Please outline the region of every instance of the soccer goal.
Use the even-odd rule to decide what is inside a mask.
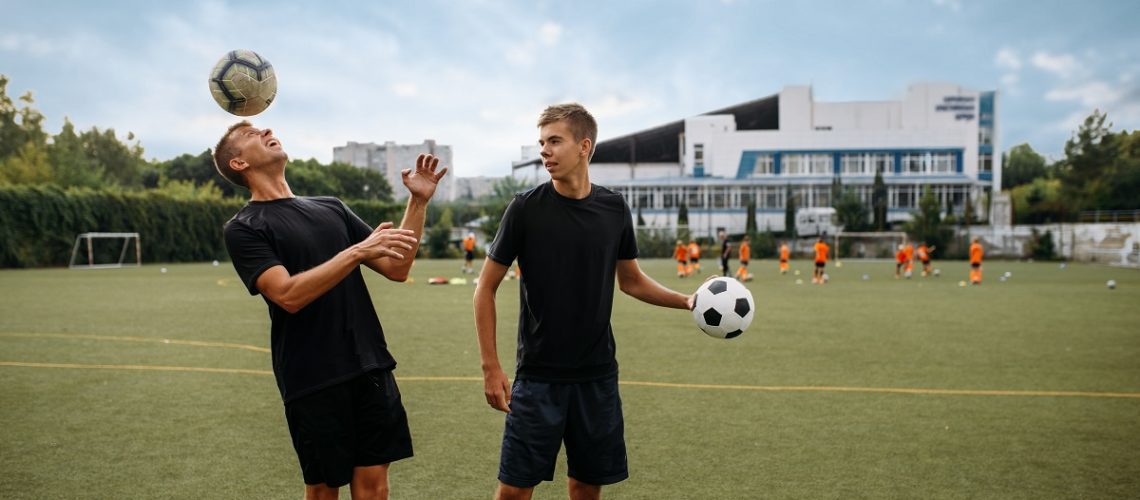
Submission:
[[[76,238],[69,262],[69,268],[78,269],[120,268],[127,266],[136,267],[141,266],[141,247],[138,233],[116,232],[91,232],[79,234]],[[85,244],[86,262],[77,263],[76,259],[84,242]],[[127,252],[133,241],[134,247],[134,263],[127,262]],[[108,262],[113,257],[115,248],[119,248],[117,262]],[[117,247],[120,240],[122,247]]]
[[[836,261],[838,262],[844,259],[892,259],[898,246],[905,243],[907,236],[905,232],[841,232],[835,233],[834,240]]]

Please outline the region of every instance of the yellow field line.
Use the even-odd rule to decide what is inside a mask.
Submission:
[[[621,381],[620,385],[665,388],[727,390],[734,390],[764,392],[826,392],[968,396],[1072,397],[1105,398],[1123,398],[1140,399],[1140,393],[1126,392],[1046,391],[1008,390],[983,390],[871,387],[815,386],[766,386],[723,384],[699,384],[632,381]],[[42,368],[85,369],[105,369],[190,372],[272,375],[272,371],[262,370],[199,367],[140,365],[68,364],[60,363],[39,363],[8,361],[0,361],[0,366]],[[482,382],[482,377],[448,376],[397,376],[397,381],[456,382]]]
[[[857,387],[827,386],[765,386],[718,384],[692,384],[634,381],[621,381],[622,385],[670,388],[755,391],[770,392],[827,392],[872,393],[930,395],[993,396],[1063,397],[1135,398],[1140,399],[1140,393],[1128,392],[1045,391],[1007,390],[934,389],[926,388]]]
[[[219,368],[147,365],[119,365],[85,364],[45,363],[38,363],[7,361],[0,361],[0,366],[43,368],[82,369],[140,370],[149,371],[194,372],[238,374],[267,375],[272,375],[272,371],[262,370]]]
[[[4,332],[0,332],[0,336],[43,338],[62,338],[92,340],[138,342],[196,346],[201,347],[218,347],[240,349],[264,353],[269,353],[271,349],[246,344],[170,339],[123,336],[106,336],[87,334],[36,333]]]

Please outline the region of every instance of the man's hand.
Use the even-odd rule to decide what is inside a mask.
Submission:
[[[387,257],[399,260],[404,259],[404,254],[397,250],[410,251],[415,243],[414,231],[403,229],[393,228],[392,222],[384,222],[378,226],[366,239],[353,246],[360,254],[361,260],[365,261],[383,257]]]
[[[493,408],[503,412],[509,413],[510,395],[510,382],[506,375],[501,368],[496,367],[484,370],[484,386],[486,401]]]
[[[417,157],[415,169],[405,169],[401,172],[403,184],[407,187],[412,197],[425,201],[430,199],[433,195],[439,182],[447,172],[448,168],[444,167],[437,172],[436,170],[440,159],[429,154],[422,154]]]

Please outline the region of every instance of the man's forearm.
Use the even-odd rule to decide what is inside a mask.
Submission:
[[[474,298],[474,313],[482,368],[485,372],[490,369],[501,369],[497,354],[496,336],[497,318],[494,295],[483,292],[477,291]]]

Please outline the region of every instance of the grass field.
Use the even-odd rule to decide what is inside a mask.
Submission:
[[[831,270],[829,286],[795,285],[796,275],[779,276],[772,262],[754,262],[757,319],[743,336],[729,341],[711,339],[695,329],[687,312],[655,309],[618,293],[614,312],[632,478],[605,491],[608,499],[885,498],[1140,498],[1140,271],[1073,264],[987,262],[985,285],[962,288],[966,264],[942,261],[943,277],[895,281],[892,263],[849,262]],[[16,270],[0,272],[0,498],[299,498],[302,486],[270,368],[266,305],[245,292],[228,263],[113,270]],[[420,261],[413,270],[413,285],[368,280],[393,353],[414,436],[417,457],[392,466],[393,499],[488,499],[495,484],[503,417],[484,404],[471,307],[472,286],[427,286],[428,276],[458,275],[458,261]],[[518,282],[508,281],[499,290],[500,358],[512,371]],[[698,281],[675,279],[669,260],[642,261],[647,272],[668,286],[691,292]],[[565,498],[563,461],[553,483],[540,484],[535,499]],[[808,262],[794,263],[808,282]],[[1110,277],[1119,283],[1115,291],[1104,287]]]

